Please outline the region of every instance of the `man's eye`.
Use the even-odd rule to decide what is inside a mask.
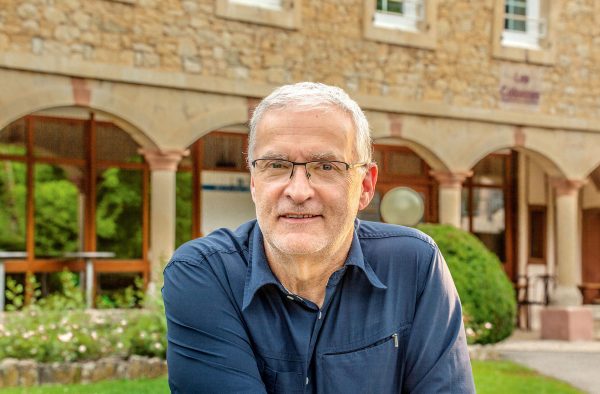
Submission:
[[[334,169],[334,167],[332,163],[321,163],[320,165],[320,169],[326,171],[330,171]]]
[[[283,162],[274,161],[272,161],[267,163],[267,168],[272,169],[284,169],[289,167],[290,166]]]

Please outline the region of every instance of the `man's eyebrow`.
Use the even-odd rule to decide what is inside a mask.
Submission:
[[[277,159],[288,160],[288,155],[272,151],[268,151],[261,155],[260,159]]]
[[[319,153],[315,153],[311,155],[310,156],[310,160],[313,161],[333,161],[340,160],[337,155],[331,152],[323,152]]]

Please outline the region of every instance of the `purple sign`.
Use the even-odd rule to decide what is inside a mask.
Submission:
[[[521,66],[505,65],[502,69],[499,92],[500,94],[500,99],[502,103],[519,104],[534,106],[539,104],[541,94],[540,89],[540,70],[526,68]]]

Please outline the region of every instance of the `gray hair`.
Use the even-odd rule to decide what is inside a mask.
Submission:
[[[280,109],[290,106],[297,108],[310,109],[333,106],[351,116],[356,134],[355,147],[358,163],[372,163],[372,142],[368,122],[363,112],[357,103],[341,88],[320,83],[306,82],[301,82],[295,84],[285,85],[278,88],[260,102],[253,112],[249,125],[250,126],[248,152],[248,164],[250,168],[256,143],[256,134],[258,125],[264,116],[269,110]]]

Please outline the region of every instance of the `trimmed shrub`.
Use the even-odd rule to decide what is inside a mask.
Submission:
[[[481,344],[494,343],[510,336],[514,329],[516,313],[516,302],[513,287],[511,282],[504,272],[497,256],[488,250],[478,238],[467,232],[447,225],[429,224],[418,225],[418,229],[429,235],[434,239],[447,262],[462,303],[465,326],[468,342]]]

